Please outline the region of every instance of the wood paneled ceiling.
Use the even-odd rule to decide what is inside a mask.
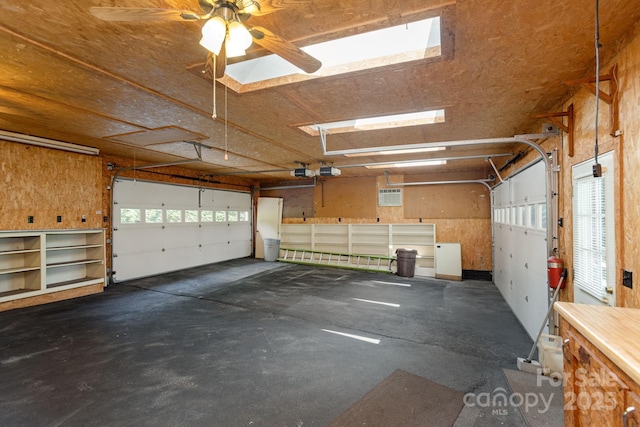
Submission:
[[[216,94],[218,117],[212,120],[212,83],[192,71],[202,69],[207,51],[198,44],[202,22],[133,23],[100,21],[88,12],[91,6],[176,8],[201,12],[197,0],[63,0],[0,1],[0,129],[100,148],[103,153],[136,158],[139,163],[171,162],[197,157],[191,140],[203,145],[202,160],[185,165],[198,173],[218,175],[251,172],[246,176],[265,180],[283,178],[302,161],[315,169],[323,161],[343,168],[343,176],[380,174],[381,169],[347,168],[349,164],[468,154],[516,153],[525,146],[493,145],[454,148],[432,154],[360,157],[324,156],[320,140],[297,129],[301,125],[444,108],[447,121],[438,124],[326,136],[329,150],[501,137],[540,132],[543,121],[535,116],[554,112],[574,89],[563,82],[595,75],[594,23],[595,2],[580,0],[522,0],[515,2],[496,0],[261,0],[280,11],[251,18],[250,24],[264,26],[299,47],[440,14],[442,21],[443,57],[425,59],[238,94],[218,83]],[[601,63],[605,64],[637,33],[640,8],[637,0],[600,0]],[[487,173],[486,160],[450,162],[428,170]],[[269,53],[254,43],[248,54],[253,57]],[[495,159],[499,167],[509,156]],[[401,171],[425,172],[424,168]]]

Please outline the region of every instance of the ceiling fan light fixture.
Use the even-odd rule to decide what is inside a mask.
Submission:
[[[226,35],[226,23],[221,17],[215,16],[207,21],[202,28],[203,37],[200,41],[200,45],[201,45],[216,55],[218,55],[220,51]]]
[[[233,58],[242,56],[246,55],[246,53],[245,49],[241,48],[237,43],[233,43],[228,37],[227,40],[225,48],[225,54],[227,58]]]
[[[259,4],[255,1],[250,0],[252,1],[243,2],[243,4],[247,3],[246,4],[241,12],[243,13],[252,14],[260,11],[260,9]]]
[[[245,50],[251,46],[253,40],[251,34],[243,24],[237,21],[231,21],[228,26],[228,34],[229,32],[227,43],[232,43],[238,49]]]

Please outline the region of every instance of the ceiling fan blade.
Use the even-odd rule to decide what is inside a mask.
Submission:
[[[303,51],[293,44],[284,40],[263,27],[253,27],[250,31],[253,37],[255,43],[281,57],[307,73],[312,73],[318,70],[323,65],[320,61]]]
[[[201,19],[200,15],[187,10],[171,9],[147,8],[106,7],[90,7],[90,13],[101,20],[110,21],[123,21],[146,22],[175,21],[193,21]]]
[[[256,0],[259,4],[259,11],[252,11],[251,14],[255,16],[260,16],[269,14],[284,9],[284,7],[279,7],[277,4],[283,1],[281,0]]]

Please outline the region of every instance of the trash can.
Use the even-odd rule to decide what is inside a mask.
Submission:
[[[268,239],[264,239],[264,260],[267,261],[272,261],[270,262],[276,261],[279,256],[280,244],[280,239],[272,239],[266,238]]]
[[[417,252],[417,250],[413,249],[396,249],[397,267],[397,275],[404,277],[414,277],[415,271],[415,267]]]

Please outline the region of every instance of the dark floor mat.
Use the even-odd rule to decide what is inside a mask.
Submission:
[[[411,426],[449,426],[453,425],[463,406],[463,393],[457,391],[402,370],[396,370],[329,424],[330,427],[360,426],[390,426],[394,425]]]

